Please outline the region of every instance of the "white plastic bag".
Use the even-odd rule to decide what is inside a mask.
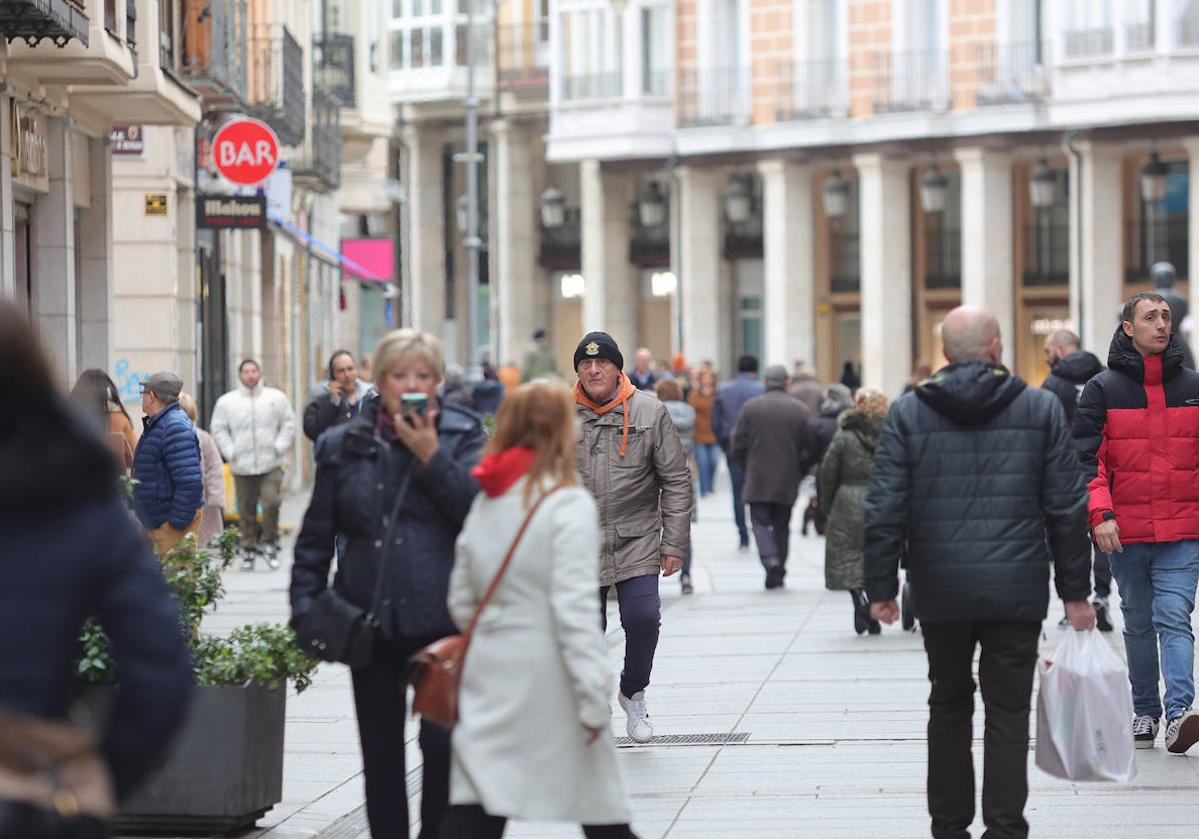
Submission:
[[[1114,781],[1127,784],[1135,775],[1134,744],[1131,731],[1133,711],[1127,671],[1123,663],[1100,634],[1094,631],[1080,632],[1068,630],[1065,638],[1050,658],[1042,659],[1038,665],[1040,688],[1037,705],[1036,766],[1051,775],[1074,781]]]

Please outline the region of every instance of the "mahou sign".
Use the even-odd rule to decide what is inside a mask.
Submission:
[[[257,185],[266,179],[277,164],[279,143],[275,132],[266,124],[256,119],[242,118],[227,123],[217,133],[212,142],[212,158],[218,173],[233,183],[249,186]]]

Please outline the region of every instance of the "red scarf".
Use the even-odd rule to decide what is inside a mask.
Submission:
[[[600,405],[592,401],[588,396],[580,381],[576,382],[575,391],[576,403],[590,409],[600,416],[604,415],[619,406],[624,406],[623,417],[623,431],[620,456],[625,458],[629,431],[629,412],[627,404],[629,398],[635,393],[637,389],[623,372],[615,396],[605,405]]]
[[[530,470],[535,459],[535,451],[529,447],[516,446],[495,454],[484,457],[471,473],[488,497],[494,498],[502,495]]]

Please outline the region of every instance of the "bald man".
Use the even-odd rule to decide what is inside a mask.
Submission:
[[[1067,329],[1058,329],[1047,337],[1044,346],[1045,361],[1051,370],[1042,387],[1054,393],[1062,403],[1068,423],[1072,422],[1079,395],[1087,382],[1105,368],[1094,354],[1081,350],[1079,336]]]
[[[980,677],[986,720],[983,816],[988,836],[1027,837],[1029,827],[1023,815],[1027,794],[1028,724],[1038,640],[1049,603],[1049,565],[1054,564],[1057,590],[1076,630],[1094,627],[1095,615],[1090,603],[1090,546],[1087,536],[1087,493],[1062,407],[1051,393],[1028,386],[1001,365],[1002,337],[994,313],[980,307],[959,307],[947,315],[941,332],[948,365],[899,398],[888,413],[876,451],[866,503],[865,572],[872,617],[891,624],[899,617],[897,570],[904,555],[929,664],[928,801],[933,837],[966,837],[975,814],[974,773],[971,753],[974,681],[971,667],[976,646],[981,645]]]

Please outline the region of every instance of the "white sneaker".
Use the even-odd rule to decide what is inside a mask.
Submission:
[[[638,743],[650,743],[653,738],[653,729],[648,717],[645,700],[644,691],[639,691],[631,697],[625,697],[622,693],[618,693],[618,702],[627,715],[627,731],[630,738]]]

